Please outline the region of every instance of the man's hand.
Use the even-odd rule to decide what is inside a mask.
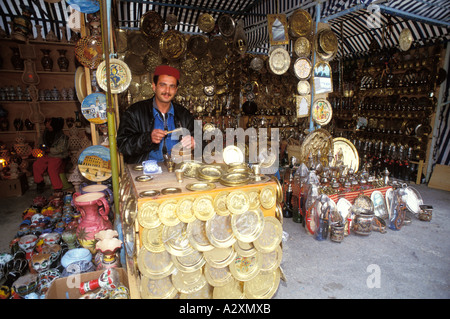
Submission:
[[[154,129],[151,134],[152,142],[158,144],[160,143],[162,139],[166,136],[166,132],[164,130],[158,129]]]
[[[183,137],[181,141],[183,148],[189,148],[193,149],[195,145],[195,141],[193,137],[191,135],[187,135]]]

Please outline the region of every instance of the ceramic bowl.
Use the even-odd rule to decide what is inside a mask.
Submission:
[[[86,248],[76,248],[74,249],[68,250],[61,259],[61,264],[65,269],[70,264],[75,262],[82,261],[91,261],[92,259],[92,255],[90,251]]]

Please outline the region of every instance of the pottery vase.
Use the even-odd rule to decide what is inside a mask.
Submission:
[[[114,200],[112,191],[108,188],[108,186],[101,184],[92,184],[90,185],[82,186],[80,190],[82,194],[95,192],[99,192],[104,194],[110,206],[113,204],[113,200]]]
[[[24,61],[20,56],[19,48],[17,47],[10,47],[13,52],[13,53],[10,60],[15,70],[24,70]]]
[[[50,55],[51,50],[47,49],[41,49],[41,50],[44,55],[41,60],[42,67],[44,68],[44,71],[52,71],[53,67],[53,61]]]
[[[69,250],[77,248],[77,243],[78,245],[77,238],[77,234],[75,229],[66,229],[62,234],[62,239],[67,246]]]
[[[68,70],[69,65],[69,61],[66,56],[66,54],[67,50],[64,50],[60,49],[58,51],[60,55],[57,60],[57,63],[60,69],[60,71],[65,72],[69,71]]]
[[[108,218],[110,207],[103,193],[85,193],[87,194],[74,193],[73,198],[74,206],[80,211],[81,215],[80,221],[77,228],[77,237],[81,245],[91,250],[91,252],[95,253],[95,234],[101,230],[112,229],[112,224]]]
[[[116,253],[120,249],[122,245],[122,241],[117,238],[106,238],[101,240],[96,243],[96,248],[98,252],[97,255],[101,258],[97,265],[97,270],[107,269],[112,268],[117,268],[121,266],[120,262],[117,257]]]

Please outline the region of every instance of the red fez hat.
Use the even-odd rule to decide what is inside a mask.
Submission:
[[[175,77],[178,81],[180,78],[180,74],[179,70],[173,67],[166,65],[160,65],[155,68],[154,75],[167,75]]]

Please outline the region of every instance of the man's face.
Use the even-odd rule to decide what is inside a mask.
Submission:
[[[155,86],[154,82],[152,85],[155,93],[155,98],[161,102],[165,103],[169,103],[174,97],[177,92],[177,81],[175,77],[167,75],[160,75],[158,79],[158,82]]]

